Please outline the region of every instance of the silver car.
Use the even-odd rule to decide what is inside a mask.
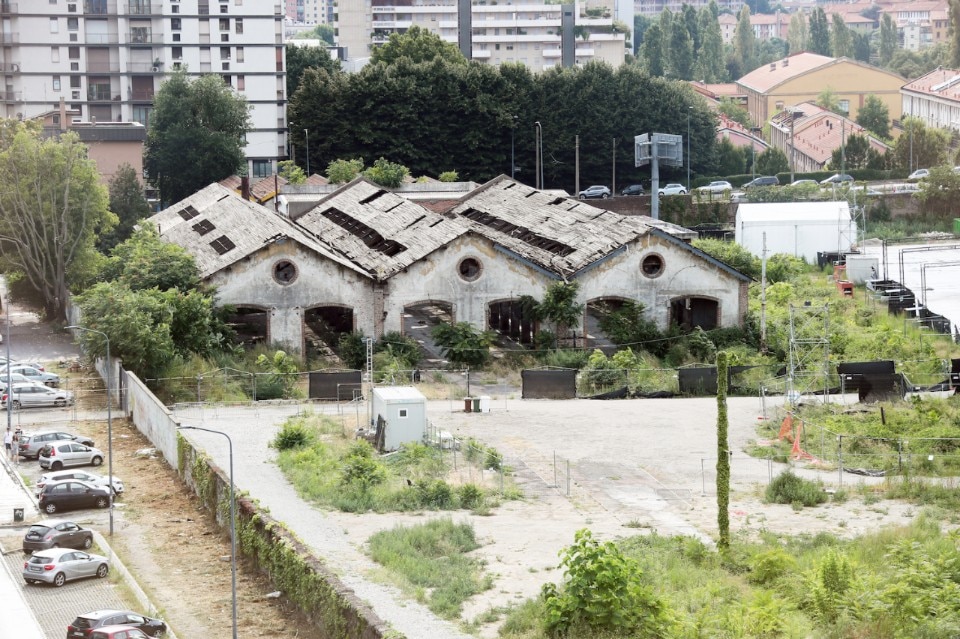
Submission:
[[[72,479],[82,481],[95,486],[106,488],[112,484],[114,495],[118,495],[124,493],[124,484],[117,476],[112,477],[112,481],[106,477],[90,472],[82,470],[64,470],[42,474],[34,485],[34,493],[39,496],[45,486],[50,483]]]
[[[83,578],[92,577],[105,578],[109,573],[109,561],[106,557],[77,550],[62,548],[53,548],[37,551],[24,562],[23,577],[26,583],[48,583],[60,588],[67,581]]]
[[[6,391],[8,379],[9,379],[11,385],[26,383],[33,381],[18,373],[11,373],[9,377],[5,371],[4,373],[0,374],[0,391]]]
[[[47,372],[34,365],[18,364],[0,369],[0,377],[6,377],[7,370],[9,369],[11,373],[23,375],[30,381],[37,382],[52,387],[57,387],[60,383],[60,376],[54,373]]]
[[[18,451],[20,456],[29,459],[37,459],[42,448],[48,444],[56,441],[69,440],[75,441],[86,446],[94,446],[94,440],[88,437],[73,434],[61,431],[44,431],[35,433],[23,435],[19,441]]]
[[[104,453],[96,448],[86,446],[73,441],[59,441],[48,444],[41,449],[38,457],[39,463],[42,468],[58,471],[66,467],[87,465],[100,466],[104,458]]]
[[[13,410],[29,407],[51,406],[60,407],[72,405],[74,401],[73,392],[51,388],[37,382],[14,384],[11,389],[6,389],[0,399],[0,404],[5,408],[12,406]]]

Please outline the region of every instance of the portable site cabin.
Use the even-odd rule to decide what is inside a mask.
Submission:
[[[765,232],[767,256],[782,253],[805,259],[809,263],[816,263],[818,252],[847,253],[857,243],[857,229],[855,220],[851,217],[849,205],[846,201],[826,202],[750,203],[741,204],[737,209],[735,236],[736,242],[758,257],[762,256]]]
[[[377,443],[381,451],[387,452],[397,450],[404,443],[422,441],[426,431],[426,397],[413,387],[401,387],[373,387],[372,403],[373,424],[377,430]]]

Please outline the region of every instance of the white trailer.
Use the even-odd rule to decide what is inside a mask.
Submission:
[[[740,204],[736,216],[735,241],[758,257],[762,256],[764,232],[768,257],[780,253],[790,254],[815,265],[818,252],[847,253],[857,244],[857,229],[855,220],[851,218],[849,204],[845,201],[825,202],[751,203]]]
[[[403,443],[422,441],[426,432],[427,421],[426,416],[426,397],[414,387],[374,387],[372,401],[373,425],[378,429],[382,428],[382,435],[377,439],[382,445],[382,452],[397,451]]]

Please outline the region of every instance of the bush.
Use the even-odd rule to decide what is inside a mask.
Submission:
[[[801,504],[808,507],[818,505],[827,501],[828,495],[824,492],[822,482],[807,480],[799,477],[788,469],[774,479],[767,487],[765,494],[765,498],[768,503],[789,504]]]
[[[348,453],[343,459],[343,465],[341,469],[341,486],[358,488],[361,492],[368,490],[372,487],[383,483],[386,478],[386,471],[383,465],[373,457],[373,449],[366,441],[359,441],[352,445]]]
[[[299,422],[289,422],[288,420],[274,438],[270,445],[271,447],[281,451],[304,447],[312,443],[313,438],[311,433],[303,423]]]
[[[459,500],[461,508],[468,509],[474,509],[482,507],[485,502],[485,496],[483,490],[475,484],[470,483],[460,486],[457,490],[457,496]]]
[[[438,510],[447,510],[454,507],[454,493],[449,484],[442,480],[419,480],[415,485],[421,507]]]
[[[350,333],[345,333],[340,336],[338,346],[339,353],[338,354],[346,367],[353,369],[361,370],[365,368],[366,362],[366,347],[365,338],[362,332],[355,331]]]
[[[749,562],[748,582],[758,585],[768,586],[781,577],[795,569],[797,564],[793,557],[781,549],[776,548],[755,555]]]

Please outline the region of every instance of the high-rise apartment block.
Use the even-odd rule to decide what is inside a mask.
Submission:
[[[247,136],[248,171],[253,177],[273,173],[278,158],[286,157],[286,87],[283,36],[284,5],[281,0],[26,0],[14,1],[0,0],[0,64],[5,82],[0,95],[0,116],[29,118],[58,109],[62,98],[73,118],[89,121],[133,121],[148,125],[154,96],[168,72],[184,67],[191,75],[217,73],[251,104],[252,129]]]
[[[506,62],[520,62],[537,72],[558,65],[561,59],[561,18],[563,5],[534,0],[514,4],[492,0],[482,0],[471,3],[472,59],[496,65]],[[414,26],[428,30],[450,43],[457,44],[460,24],[457,0],[341,0],[337,7],[338,46],[345,47],[349,61],[368,58],[374,48],[386,42],[393,33],[402,33]],[[569,3],[575,6],[576,40],[575,63],[580,64],[599,59],[617,67],[624,62],[626,35],[618,22],[632,30],[632,15],[621,17],[612,0],[592,0],[588,2]]]

